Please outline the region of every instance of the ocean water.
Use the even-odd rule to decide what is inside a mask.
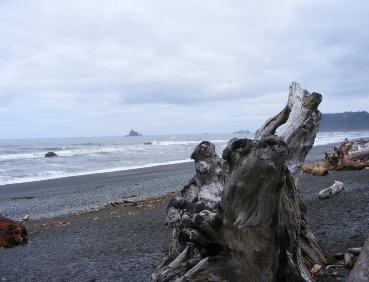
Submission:
[[[189,157],[195,146],[204,139],[210,141],[216,145],[217,151],[220,155],[229,139],[236,137],[243,138],[253,138],[254,134],[197,134],[199,135],[151,136],[127,137],[102,137],[80,138],[36,139],[6,139],[0,140],[0,185],[36,181],[55,178],[104,172],[116,171],[167,164],[180,163],[190,161]],[[342,141],[346,138],[352,138],[369,137],[369,131],[362,132],[327,132],[319,133],[314,145],[322,145]],[[44,154],[50,150],[58,154],[57,158],[45,158]]]

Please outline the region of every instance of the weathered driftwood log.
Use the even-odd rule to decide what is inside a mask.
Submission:
[[[27,240],[27,233],[26,229],[23,225],[22,223],[11,220],[11,219],[0,216],[0,247],[8,248],[9,247],[13,247],[20,244],[25,243]]]
[[[325,157],[320,163],[316,164],[305,164],[301,166],[302,171],[310,174],[317,175],[321,176],[327,174],[329,170],[360,170],[369,167],[369,162],[366,161],[369,159],[369,143],[360,144],[361,142],[355,142],[347,139],[339,146],[334,148],[334,153],[326,152]]]
[[[173,228],[173,238],[169,253],[151,275],[154,281],[311,281],[309,270],[316,264],[326,265],[326,254],[319,246],[307,225],[305,208],[296,185],[299,164],[304,160],[314,141],[321,115],[317,108],[321,100],[321,95],[304,90],[296,83],[292,83],[288,103],[281,113],[266,123],[257,133],[256,140],[240,139],[231,139],[223,152],[222,159],[217,156],[214,145],[206,141],[199,144],[190,157],[195,160],[196,174],[183,189],[180,196],[172,199],[169,204],[166,225]],[[278,127],[285,123],[279,137],[274,135]]]
[[[368,161],[369,159],[369,142],[364,140],[357,140],[356,142],[356,146],[352,147],[348,151],[347,155],[347,159],[353,161]]]
[[[335,181],[333,185],[327,188],[320,191],[319,194],[319,198],[322,199],[326,199],[331,197],[334,195],[339,193],[343,191],[343,187],[344,187],[343,183],[339,181]]]
[[[301,165],[301,170],[305,173],[306,173],[319,176],[323,176],[327,174],[328,174],[329,170],[333,168],[332,167],[329,163],[324,160],[320,163],[316,164],[305,164]]]

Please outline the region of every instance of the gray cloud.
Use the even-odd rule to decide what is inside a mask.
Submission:
[[[131,127],[140,127],[142,131],[156,133],[174,133],[179,131],[192,132],[210,131],[208,124],[215,122],[212,131],[230,131],[242,127],[255,129],[268,117],[278,111],[287,98],[288,84],[293,80],[300,81],[305,88],[323,93],[322,111],[331,112],[349,110],[365,110],[369,108],[369,96],[367,92],[369,82],[369,35],[366,31],[369,25],[367,1],[310,1],[243,1],[239,0],[169,1],[111,0],[51,1],[41,0],[29,1],[13,0],[0,3],[0,125],[0,137],[22,136],[79,135],[113,135]],[[196,116],[200,114],[207,128],[196,124]],[[56,134],[51,128],[59,128]]]

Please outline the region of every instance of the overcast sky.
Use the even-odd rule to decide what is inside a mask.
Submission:
[[[229,132],[242,128],[255,130],[269,117],[282,109],[286,102],[290,81],[298,81],[306,89],[323,94],[323,102],[320,108],[323,112],[369,110],[369,4],[368,0],[344,1],[329,0],[303,1],[187,0],[180,1],[172,0],[115,0],[57,0],[0,0],[0,138],[23,137],[89,136],[124,135],[132,128],[147,134],[161,134],[219,132]]]

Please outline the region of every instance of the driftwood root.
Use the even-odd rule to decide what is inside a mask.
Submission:
[[[0,216],[0,247],[7,248],[13,247],[27,242],[27,233],[26,229],[22,223],[3,217]]]

